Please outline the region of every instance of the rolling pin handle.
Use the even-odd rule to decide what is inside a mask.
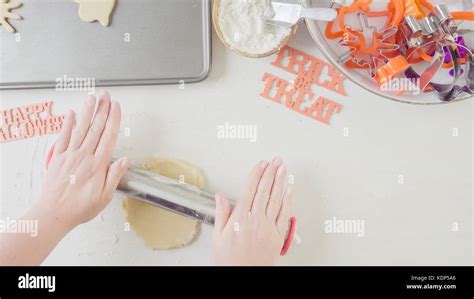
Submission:
[[[285,242],[280,254],[281,256],[285,256],[289,250],[291,246],[295,235],[296,229],[296,219],[295,217],[291,217],[290,220],[290,225],[288,235]]]

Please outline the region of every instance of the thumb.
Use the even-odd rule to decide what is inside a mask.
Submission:
[[[225,228],[231,214],[231,209],[229,201],[222,195],[221,194],[217,194],[215,195],[216,203],[216,207],[215,228],[215,233],[216,233],[220,234],[224,229]]]
[[[120,181],[131,164],[131,161],[126,158],[120,158],[113,163],[109,168],[107,174],[104,188],[102,194],[101,200],[105,202],[105,206],[110,202],[117,187]]]

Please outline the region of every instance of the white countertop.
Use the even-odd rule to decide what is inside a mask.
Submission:
[[[280,154],[284,158],[295,181],[294,188],[296,195],[294,214],[298,220],[298,233],[302,240],[280,263],[284,265],[472,265],[473,257],[473,102],[469,101],[437,106],[417,106],[397,103],[369,94],[349,81],[345,82],[347,98],[319,88],[322,94],[343,105],[342,111],[333,117],[331,126],[325,125],[260,97],[264,84],[261,79],[266,71],[290,80],[292,76],[270,65],[274,57],[258,60],[243,58],[224,48],[214,35],[213,46],[213,63],[210,77],[202,83],[179,86],[152,86],[108,88],[114,98],[121,103],[124,116],[122,127],[131,129],[129,138],[122,133],[116,155],[126,155],[140,164],[155,155],[186,160],[201,167],[206,174],[208,189],[236,196],[253,164]],[[211,228],[204,225],[197,240],[185,248],[168,251],[148,250],[133,232],[124,231],[124,216],[121,206],[121,200],[118,196],[97,219],[74,230],[47,259],[45,265],[210,265]],[[44,170],[43,161],[48,150],[57,137],[51,135],[25,140],[0,144],[0,187],[2,217],[17,217],[24,213],[38,195]],[[25,90],[21,91],[0,91],[0,109],[54,100],[53,112],[60,115],[72,108],[79,112],[85,93],[48,90]],[[217,139],[217,127],[226,123],[258,125],[258,142]],[[325,234],[325,221],[334,218],[364,220],[365,232],[363,238],[352,234]],[[301,27],[291,46],[321,58],[305,28]],[[460,229],[453,232],[455,221]]]

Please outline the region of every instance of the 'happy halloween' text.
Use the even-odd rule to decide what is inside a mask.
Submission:
[[[55,116],[51,114],[51,109],[53,102],[44,102],[27,106],[9,109],[0,110],[0,117],[2,121],[2,125],[0,128],[0,142],[5,142],[28,138],[35,136],[56,133],[61,130],[64,120],[64,116]]]

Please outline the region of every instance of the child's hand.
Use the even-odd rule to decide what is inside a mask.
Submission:
[[[288,173],[280,158],[276,158],[270,163],[263,161],[256,165],[249,177],[241,197],[233,210],[228,200],[220,195],[216,195],[216,202],[217,206],[214,237],[214,261],[216,265],[275,265],[284,244],[289,223],[292,194],[287,187]]]
[[[111,102],[109,93],[103,92],[100,98],[97,110],[94,115],[96,103],[95,97],[91,97],[86,101],[83,113],[76,127],[75,113],[71,111],[67,116],[59,138],[55,146],[52,158],[49,164],[40,199],[37,204],[43,212],[65,226],[71,228],[95,218],[107,205],[110,201],[120,180],[130,165],[130,161],[124,158],[117,160],[110,166],[111,158],[115,147],[119,131],[121,119],[121,112],[119,104],[115,101]]]

